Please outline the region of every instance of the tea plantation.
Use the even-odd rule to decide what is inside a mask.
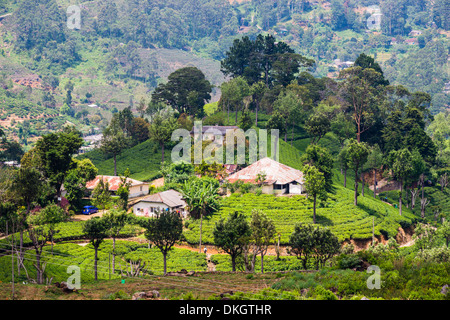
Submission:
[[[327,201],[319,205],[317,209],[317,223],[322,226],[330,228],[340,240],[351,239],[371,239],[373,222],[375,236],[395,237],[399,227],[409,227],[417,218],[408,210],[404,210],[400,217],[398,209],[369,196],[359,197],[357,207],[353,203],[353,191],[337,185],[335,193],[330,195]],[[246,215],[250,219],[252,210],[257,209],[264,211],[267,216],[273,220],[278,231],[281,235],[281,244],[287,244],[296,222],[313,223],[313,201],[302,195],[287,197],[277,197],[273,195],[247,193],[242,195],[237,193],[223,199],[222,206],[218,212],[204,218],[202,242],[213,244],[213,230],[216,222],[227,217],[231,212],[238,211]],[[186,229],[184,233],[188,243],[197,243],[199,238],[199,221],[190,220],[185,223]]]

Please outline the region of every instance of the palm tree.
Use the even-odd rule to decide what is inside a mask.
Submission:
[[[220,196],[218,194],[219,185],[218,181],[212,178],[205,177],[201,178],[193,177],[185,182],[181,189],[181,193],[183,194],[183,198],[187,205],[187,209],[191,217],[195,219],[200,219],[200,230],[199,251],[201,254],[202,236],[202,221],[204,216],[217,210],[220,205],[219,200]]]

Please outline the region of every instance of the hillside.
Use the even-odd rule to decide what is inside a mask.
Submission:
[[[73,124],[86,133],[104,128],[111,118],[112,112],[131,106],[136,113],[136,106],[143,97],[147,100],[159,82],[165,82],[170,72],[185,66],[196,66],[205,73],[207,79],[215,86],[211,101],[217,101],[220,97],[219,85],[226,79],[220,71],[220,63],[235,38],[269,34],[288,44],[298,53],[313,59],[317,63],[311,73],[316,77],[329,77],[335,79],[344,66],[343,62],[353,62],[360,53],[368,53],[378,61],[391,84],[400,84],[412,90],[420,90],[430,93],[432,97],[431,113],[447,110],[450,103],[448,92],[444,85],[450,81],[446,67],[448,56],[448,25],[443,18],[442,1],[417,3],[408,6],[407,1],[400,1],[394,13],[403,18],[394,21],[394,28],[388,29],[383,21],[380,30],[368,30],[365,22],[372,12],[368,6],[350,1],[302,1],[280,2],[276,7],[269,1],[246,1],[202,0],[194,7],[175,0],[131,3],[121,0],[107,1],[84,1],[80,7],[84,17],[80,31],[60,27],[54,30],[53,26],[64,26],[66,21],[64,9],[71,3],[64,0],[44,1],[47,11],[24,5],[25,1],[4,1],[1,12],[11,14],[3,18],[0,25],[0,69],[2,73],[0,97],[8,97],[8,106],[0,105],[0,124],[9,136],[27,149],[39,136],[60,128],[66,124]],[[70,81],[73,85],[69,111],[61,111],[67,97],[66,84]],[[379,5],[382,12],[387,12],[390,1],[374,1],[373,5]],[[22,25],[36,25],[35,31],[27,34]],[[35,112],[43,116],[31,119],[23,115]],[[35,20],[33,12],[40,12],[40,17]],[[392,19],[392,15],[385,14],[386,19]],[[99,108],[89,108],[93,103]],[[428,19],[434,15],[433,23]],[[404,42],[416,39],[413,43]]]

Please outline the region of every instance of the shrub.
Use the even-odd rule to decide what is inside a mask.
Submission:
[[[420,250],[417,254],[415,259],[421,261],[419,260],[438,263],[442,263],[450,261],[450,249],[444,246],[442,247],[436,247],[429,249]]]
[[[339,269],[351,269],[360,267],[362,263],[362,260],[358,255],[354,254],[346,255],[348,254],[342,254],[338,257],[337,261],[337,265]]]
[[[122,290],[120,290],[116,292],[108,295],[107,298],[107,299],[112,300],[120,299],[121,300],[127,300],[131,299],[130,295],[129,295],[125,292]]]
[[[322,285],[317,285],[319,286],[315,287],[313,293],[317,300],[338,300],[338,299],[334,293],[329,290],[325,289]]]

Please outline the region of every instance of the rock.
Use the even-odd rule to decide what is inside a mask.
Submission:
[[[370,300],[370,299],[366,297],[362,297],[364,298],[361,298],[361,300]]]
[[[160,295],[159,291],[155,290],[152,291],[153,295],[153,298],[159,298],[160,296]]]
[[[146,298],[153,298],[153,299],[161,297],[160,296],[160,295],[159,291],[155,290],[151,290],[153,291],[148,291],[146,294]]]
[[[68,286],[67,282],[64,282],[64,281],[60,283],[58,282],[55,283],[55,286],[62,289],[63,292],[68,293],[76,292],[76,289],[70,289]]]
[[[146,297],[146,293],[144,292],[137,292],[133,294],[132,299],[133,300],[138,300],[142,299]]]
[[[177,272],[168,272],[167,271],[166,276],[183,276],[183,277],[187,275],[185,273]]]
[[[187,272],[186,275],[187,276],[194,276],[195,275],[195,271],[189,271],[191,272]]]
[[[221,292],[220,297],[223,299],[221,300],[226,299],[228,298],[224,296],[227,295],[233,295],[233,291],[227,291],[222,293]]]
[[[449,290],[449,284],[448,286],[447,284],[443,286],[440,292],[441,294],[446,295],[448,294]]]

